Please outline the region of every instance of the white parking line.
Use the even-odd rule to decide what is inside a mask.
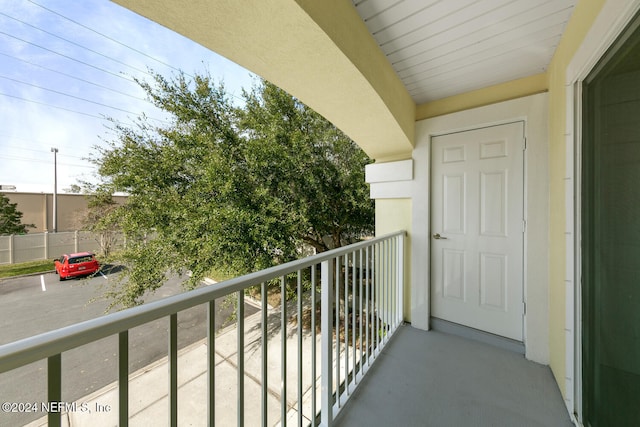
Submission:
[[[46,288],[45,284],[44,277],[42,274],[40,277],[41,281],[41,285],[43,293],[44,292],[46,292]]]
[[[98,272],[103,276],[103,278],[106,280],[108,280],[108,277],[101,271]]]

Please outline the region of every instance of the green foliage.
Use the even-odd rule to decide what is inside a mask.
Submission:
[[[23,234],[27,233],[29,228],[33,228],[34,224],[22,224],[22,212],[18,211],[16,203],[11,203],[8,197],[1,193],[0,194],[0,235]]]
[[[108,260],[120,233],[120,228],[118,214],[118,206],[112,197],[112,193],[106,192],[103,188],[93,191],[87,192],[87,209],[84,217],[82,220],[83,228],[92,232],[97,236],[101,251],[101,255]]]
[[[72,184],[67,188],[63,189],[63,192],[68,193],[74,194],[78,194],[82,193],[83,189],[79,184]]]
[[[241,112],[240,130],[248,136],[249,154],[255,176],[262,183],[266,196],[282,202],[281,209],[292,215],[293,234],[301,238],[319,251],[341,246],[345,242],[349,242],[373,231],[374,210],[364,178],[364,166],[371,161],[357,145],[325,119],[277,87],[263,81],[252,93],[246,95],[247,101],[246,108]]]
[[[128,244],[121,258],[127,269],[122,283],[109,294],[117,303],[126,306],[139,304],[145,292],[159,288],[167,274],[191,272],[189,286],[196,286],[208,271],[216,269],[242,274],[299,258],[304,243],[321,252],[373,233],[373,208],[364,179],[364,166],[371,161],[355,143],[319,115],[283,91],[263,80],[244,96],[246,103],[242,108],[233,107],[222,85],[216,85],[209,76],[197,76],[191,81],[181,74],[170,80],[156,74],[153,83],[139,82],[152,101],[171,116],[171,124],[160,128],[143,119],[134,128],[113,123],[117,139],[99,151],[96,161],[103,183],[100,190],[105,194],[121,191],[130,194],[126,205],[116,207],[109,217],[115,218],[127,237]]]

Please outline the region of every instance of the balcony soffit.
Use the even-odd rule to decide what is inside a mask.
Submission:
[[[113,0],[128,8],[176,31],[228,58],[283,88],[326,117],[353,139],[372,157],[378,160],[408,159],[413,149],[417,104],[420,117],[433,101],[455,99],[467,93],[505,83],[543,76],[553,56],[577,0],[406,0],[402,1],[374,0],[331,1],[297,0],[244,0],[197,0],[193,1],[159,0]]]
[[[565,29],[577,0],[403,0],[391,2],[387,0],[353,0],[354,7],[417,105],[546,72],[548,66]]]
[[[311,107],[335,124],[375,159],[408,158],[413,148],[415,113],[415,103],[371,36],[352,4],[343,0],[322,2],[302,0],[244,0],[240,2],[236,0],[147,0],[143,2],[132,0],[112,0],[205,46],[279,86]]]

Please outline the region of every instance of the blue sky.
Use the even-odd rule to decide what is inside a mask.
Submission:
[[[239,97],[243,87],[249,89],[254,81],[250,72],[195,43],[107,0],[0,0],[0,185],[15,185],[17,191],[53,192],[53,147],[58,148],[58,192],[83,179],[90,180],[94,170],[85,158],[93,151],[93,147],[113,138],[103,117],[108,116],[127,123],[144,111],[149,117],[162,118],[162,114],[144,99],[144,92],[131,80],[133,76],[148,79],[146,69],[150,68],[168,77],[178,69],[190,74],[208,71],[215,79],[223,81],[229,93]]]

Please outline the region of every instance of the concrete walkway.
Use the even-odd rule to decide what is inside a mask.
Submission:
[[[205,340],[179,350],[178,365],[178,418],[180,426],[207,426],[207,347]],[[169,421],[168,398],[168,374],[167,357],[129,376],[129,404],[130,426],[150,426],[167,425]],[[237,329],[234,325],[221,332],[216,338],[215,345],[216,359],[215,374],[216,382],[215,414],[216,426],[237,425]],[[245,318],[245,426],[261,425],[261,374],[262,363],[261,340],[261,312]],[[62,414],[62,425],[74,427],[83,426],[99,427],[118,426],[118,392],[116,382],[74,403],[90,410],[85,411],[79,410]],[[277,425],[280,419],[282,397],[280,360],[282,348],[282,334],[280,330],[280,309],[271,309],[268,315],[268,381],[267,415],[269,425]],[[291,321],[287,331],[287,419],[297,426],[298,360],[298,338],[295,325]],[[309,333],[304,333],[303,340],[303,413],[307,422],[311,415],[311,388],[312,382],[310,368],[311,337]],[[31,427],[47,426],[47,421],[45,417],[27,425]],[[320,364],[318,359],[316,384],[319,384]],[[317,403],[319,409],[320,397],[318,392]]]

